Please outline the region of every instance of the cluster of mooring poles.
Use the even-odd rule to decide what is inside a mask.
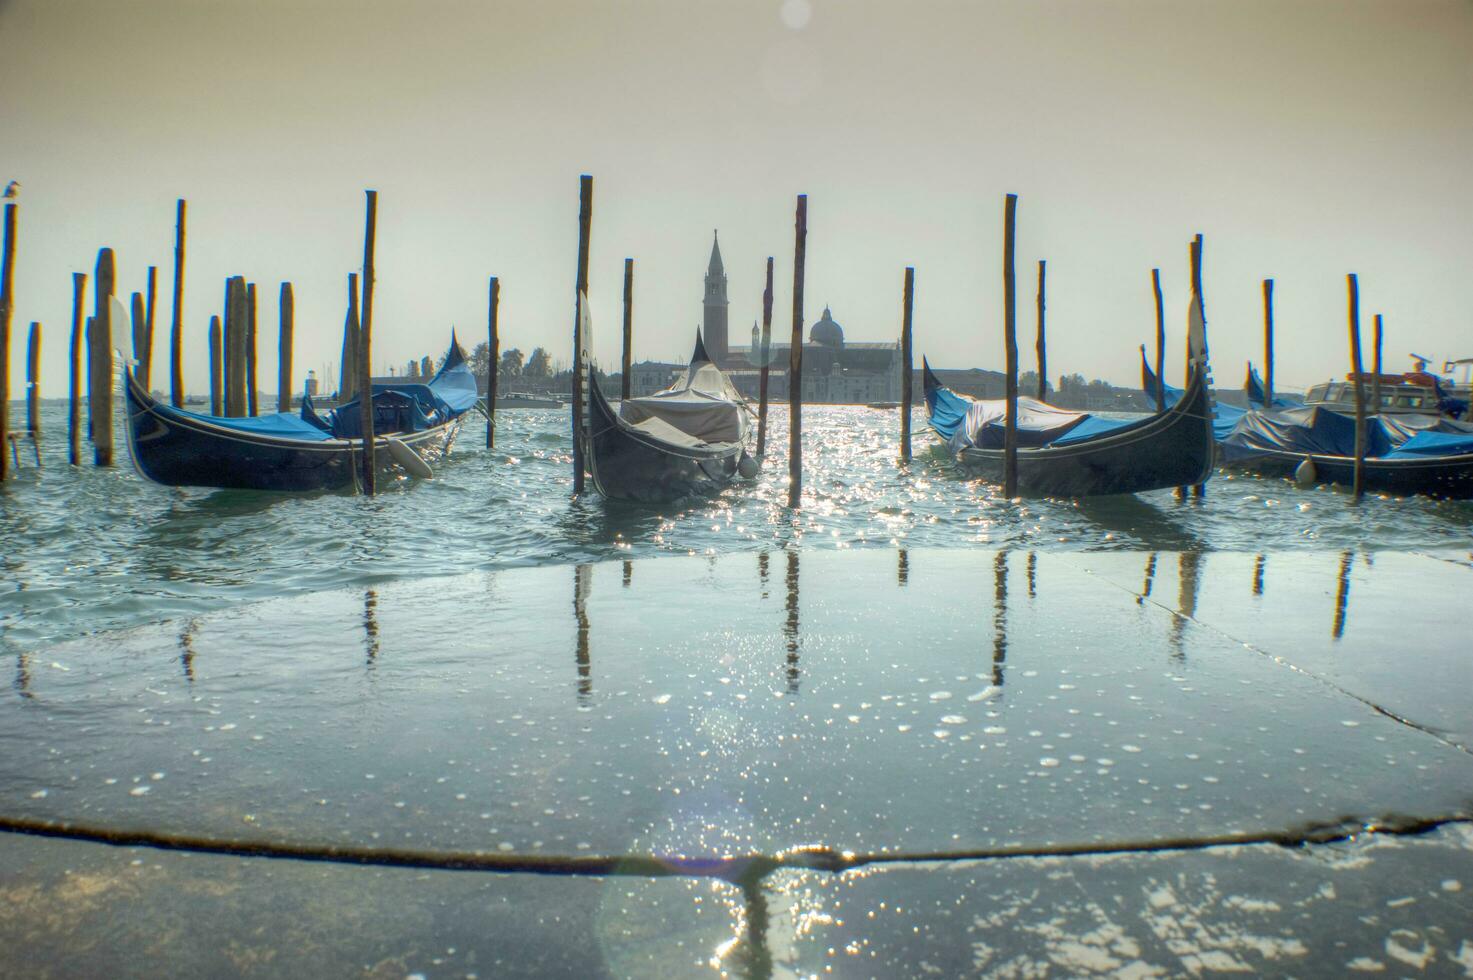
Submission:
[[[83,438],[82,403],[87,405],[85,436],[93,445],[94,465],[108,467],[114,464],[114,339],[120,337],[126,316],[133,359],[123,367],[145,391],[152,381],[157,295],[157,266],[147,267],[146,292],[132,292],[128,308],[115,298],[115,258],[112,248],[100,248],[93,273],[93,311],[84,315],[88,275],[74,272],[69,357],[68,459],[71,465],[81,464]],[[211,315],[208,329],[210,414],[219,417],[255,416],[259,413],[257,373],[257,287],[240,275],[225,280],[223,315]],[[25,432],[12,432],[9,422],[9,364],[18,204],[6,203],[0,286],[0,481],[6,477],[9,464],[19,465],[19,441],[30,439],[36,466],[40,467],[40,377],[41,323],[31,322],[27,351],[27,422]],[[350,274],[350,300],[345,332],[341,395],[370,391],[374,244],[377,192],[368,190],[360,296],[358,273]],[[172,308],[169,348],[169,401],[177,409],[186,404],[182,362],[184,339],[183,299],[187,202],[179,198],[176,207]],[[278,411],[290,411],[294,317],[293,285],[282,281],[279,292]],[[363,398],[360,485],[366,494],[374,491],[373,419],[371,398]],[[492,279],[492,337],[495,344],[496,279]]]

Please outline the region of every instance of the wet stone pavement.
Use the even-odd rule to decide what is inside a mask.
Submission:
[[[27,652],[0,712],[0,816],[84,837],[135,832],[213,842],[419,856],[425,867],[392,868],[125,847],[12,833],[0,836],[0,972],[35,975],[256,974],[695,976],[1197,975],[1226,970],[1322,975],[1361,971],[1457,976],[1473,974],[1473,654],[1456,597],[1473,587],[1467,555],[1391,553],[1061,553],[866,550],[677,558],[499,571],[282,599]],[[433,870],[444,856],[473,857],[485,871]]]

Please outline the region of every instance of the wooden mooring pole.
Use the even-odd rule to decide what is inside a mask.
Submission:
[[[1046,260],[1038,260],[1037,318],[1037,339],[1036,344],[1038,369],[1037,399],[1041,402],[1047,402],[1047,372],[1045,318],[1046,304]]]
[[[1164,377],[1164,353],[1165,339],[1163,295],[1161,287],[1159,268],[1152,268],[1152,282],[1155,306],[1156,320],[1155,371],[1157,380],[1156,401],[1156,410],[1158,414],[1165,412]]]
[[[1017,497],[1017,408],[1018,386],[1018,352],[1016,338],[1016,290],[1014,256],[1015,252],[1017,194],[1007,194],[1005,201],[1003,263],[1005,331],[1006,385],[1005,391],[1006,409],[1004,440],[1004,496],[1009,499]]]
[[[1205,345],[1206,330],[1205,303],[1202,278],[1203,250],[1203,236],[1199,233],[1194,236],[1190,249],[1191,278],[1193,298],[1203,325],[1203,341]],[[1205,497],[1205,484],[1199,483],[1192,487],[1192,495],[1197,498]],[[1190,346],[1186,353],[1189,366],[1192,355]]]
[[[223,397],[224,372],[223,367],[224,347],[221,320],[219,316],[211,315],[208,338],[210,362],[210,395],[211,415],[218,417],[224,416]]]
[[[73,275],[73,305],[69,352],[69,398],[68,419],[69,463],[74,466],[79,465],[81,452],[81,422],[80,411],[81,401],[80,376],[84,321],[83,307],[87,274],[76,271]]]
[[[3,252],[0,256],[0,483],[5,480],[7,473],[6,449],[9,441],[9,375],[10,339],[13,303],[13,281],[15,250],[17,205],[9,202],[6,206],[3,242]]]
[[[1349,274],[1347,278],[1349,313],[1349,338],[1355,396],[1355,454],[1353,468],[1353,500],[1358,503],[1363,497],[1363,471],[1366,446],[1366,423],[1360,335],[1358,282],[1356,274]]]
[[[357,273],[349,273],[348,278],[348,298],[343,337],[340,365],[340,372],[337,401],[341,405],[352,399],[357,390],[359,318],[358,310],[359,294]]]
[[[1378,414],[1382,411],[1380,379],[1382,368],[1382,359],[1383,321],[1382,314],[1377,313],[1374,318],[1373,341],[1373,374],[1371,403],[1373,413]]]
[[[499,278],[494,276],[489,278],[488,314],[489,352],[486,393],[487,415],[486,448],[493,449],[495,442],[495,416],[498,385],[499,351]]]
[[[802,488],[802,365],[804,324],[803,319],[803,302],[806,248],[807,216],[807,194],[797,196],[795,224],[795,241],[792,325],[789,365],[789,404],[790,412],[788,505],[792,508],[800,508]]]
[[[902,462],[908,462],[912,459],[911,432],[913,393],[913,323],[914,267],[906,267],[904,272],[901,346],[900,455]]]
[[[374,280],[374,259],[376,228],[376,190],[366,190],[366,205],[364,251],[361,285],[362,295],[359,334],[359,369],[361,381],[360,395],[362,438],[360,485],[363,493],[372,497],[376,492],[373,399],[371,375],[372,304]]]
[[[130,320],[133,349],[133,373],[147,390],[146,374],[144,374],[148,354],[146,333],[147,329],[147,316],[145,300],[142,293],[135,291],[130,296]]]
[[[27,352],[27,426],[32,443],[35,461],[38,468],[41,464],[41,455],[39,447],[41,433],[40,418],[40,376],[41,326],[39,322],[31,321],[29,329]]]
[[[247,414],[252,417],[258,416],[258,388],[257,299],[256,284],[252,282],[247,284],[247,306],[245,340],[246,350],[245,356],[247,381],[246,388]]]
[[[632,298],[634,259],[626,256],[624,274],[623,307],[623,336],[621,369],[622,373],[621,384],[621,399],[628,400],[631,396],[632,318]]]
[[[182,309],[185,249],[186,201],[179,198],[176,204],[176,239],[174,256],[173,296],[171,325],[170,356],[171,402],[174,407],[182,407],[185,399],[182,364],[183,314]]]
[[[112,302],[114,287],[114,253],[109,247],[99,250],[95,273],[94,312],[90,341],[90,392],[94,461],[97,466],[111,466],[113,462],[113,346]]]
[[[226,409],[230,417],[245,417],[247,409],[247,398],[246,394],[248,374],[247,365],[247,287],[243,277],[237,276],[227,281],[227,301],[225,327]]]
[[[157,292],[157,266],[148,266],[148,276],[145,323],[145,341],[144,346],[145,356],[139,368],[139,376],[144,390],[151,390],[152,353],[154,348],[155,321]]]
[[[766,261],[765,285],[762,299],[763,315],[760,345],[758,428],[756,454],[761,459],[765,454],[771,350],[771,324],[773,300],[774,258],[769,256]]]
[[[580,175],[579,243],[575,284],[575,314],[573,334],[573,362],[571,404],[573,447],[573,491],[575,495],[583,492],[585,472],[584,453],[584,368],[582,325],[583,307],[588,287],[588,271],[593,185],[591,175]]]
[[[290,412],[292,399],[292,381],[294,318],[294,297],[292,284],[288,282],[281,282],[279,292],[278,392],[278,412]]]
[[[1264,378],[1264,406],[1266,411],[1271,410],[1273,406],[1274,376],[1274,330],[1273,305],[1274,279],[1263,279],[1264,327],[1265,373]]]

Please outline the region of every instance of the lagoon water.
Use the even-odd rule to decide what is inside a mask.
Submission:
[[[171,489],[145,483],[122,456],[111,471],[65,465],[63,413],[48,407],[45,469],[26,467],[0,491],[4,574],[0,598],[0,819],[225,841],[479,856],[491,861],[547,860],[562,876],[370,868],[182,853],[0,834],[0,972],[146,976],[168,968],[197,975],[652,976],[1194,974],[1210,969],[1335,973],[1395,964],[1436,973],[1473,963],[1473,711],[1473,664],[1458,597],[1473,584],[1473,503],[1370,498],[1357,508],[1342,492],[1218,474],[1199,501],[1162,492],[1102,501],[1000,500],[992,486],[961,477],[923,432],[910,467],[896,465],[894,411],[809,407],[804,508],[786,509],[785,413],[776,411],[764,474],[713,499],[651,510],[571,497],[566,413],[505,411],[493,452],[473,424],[431,482],[396,481],[374,498]],[[744,879],[721,863],[817,853],[867,862],[838,876],[798,862]],[[1345,843],[1294,850],[1257,842],[1343,838]],[[1050,857],[1053,848],[1127,849],[1127,853]],[[580,873],[587,859],[614,861],[607,873]]]
[[[592,494],[572,500],[567,413],[555,410],[508,410],[499,414],[497,448],[487,452],[480,420],[467,423],[449,461],[431,482],[398,481],[372,500],[348,494],[286,495],[157,487],[132,470],[121,437],[116,468],[67,467],[65,406],[50,404],[43,409],[43,469],[26,466],[0,492],[0,654],[105,629],[200,614],[248,600],[494,568],[672,555],[880,547],[1093,551],[1468,550],[1473,546],[1473,502],[1373,498],[1356,508],[1334,488],[1299,491],[1286,481],[1216,474],[1202,500],[1177,501],[1170,491],[1082,502],[1031,500],[1016,504],[1000,499],[995,486],[960,476],[916,413],[915,459],[908,468],[897,465],[897,413],[849,406],[808,406],[805,411],[805,498],[800,513],[786,509],[787,442],[785,406],[773,410],[766,465],[756,483],[733,487],[718,498],[652,509],[609,504]]]

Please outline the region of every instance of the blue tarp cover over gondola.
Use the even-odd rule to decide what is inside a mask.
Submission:
[[[1319,407],[1306,407],[1279,411],[1271,414],[1253,412],[1244,416],[1223,444],[1228,460],[1244,459],[1263,452],[1275,452],[1308,455],[1353,457],[1355,453],[1355,418]],[[1366,457],[1392,459],[1424,458],[1473,454],[1473,426],[1431,415],[1371,416],[1366,422]]]
[[[970,447],[996,449],[1004,446],[1006,423],[1006,402],[1002,400],[971,400],[958,395],[938,383],[927,386],[926,395],[932,429],[945,438],[953,452]],[[1024,449],[1063,445],[1092,438],[1137,424],[1141,419],[1113,419],[1061,409],[1029,397],[1019,397],[1017,401],[1017,446]]]
[[[373,399],[376,418],[375,428],[382,431],[417,431],[459,416],[475,406],[478,396],[475,378],[466,363],[463,353],[452,335],[452,342],[444,362],[435,376],[427,383],[405,381],[374,384]],[[333,436],[341,438],[358,438],[362,435],[360,399],[355,398],[323,416],[317,416],[305,399],[302,408],[302,417],[310,424],[327,426]]]
[[[156,403],[153,407],[162,417],[177,419],[186,418],[201,421],[230,430],[277,439],[287,439],[309,441],[324,441],[333,438],[332,433],[316,427],[298,415],[289,413],[277,413],[255,417],[219,417],[187,412],[163,403]]]
[[[1254,412],[1244,414],[1223,443],[1228,460],[1266,450],[1303,455],[1353,456],[1355,452],[1355,419],[1316,406],[1268,413]],[[1381,456],[1393,448],[1385,429],[1374,419],[1367,426],[1366,457]]]

